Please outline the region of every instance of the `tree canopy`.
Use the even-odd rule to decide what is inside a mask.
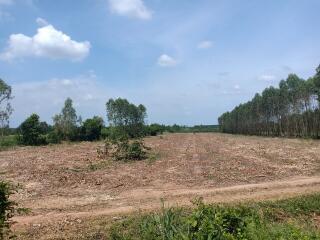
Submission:
[[[11,86],[10,86],[7,84],[1,78],[0,81],[0,122],[1,134],[2,136],[4,134],[4,130],[9,127],[9,118],[13,111],[13,109],[11,106],[10,101],[13,97],[12,96],[12,91]]]
[[[21,137],[20,142],[25,145],[39,145],[46,144],[46,140],[44,136],[42,135],[43,131],[42,126],[39,120],[39,116],[37,114],[33,114],[25,120],[20,126],[19,129],[20,129]]]
[[[137,106],[133,104],[128,102],[129,101],[125,99],[120,98],[116,99],[110,99],[106,104],[107,116],[110,126],[115,128],[121,131],[126,134],[131,138],[140,137],[143,135],[144,130],[143,128],[145,123],[145,119],[147,115],[145,106],[141,105],[141,104]]]
[[[73,102],[71,98],[67,98],[64,104],[64,106],[60,114],[58,114],[53,117],[54,125],[55,128],[58,133],[62,138],[63,139],[67,140],[71,140],[75,137],[77,126],[78,118],[76,112],[76,111],[73,106]]]
[[[320,65],[316,71],[315,76],[305,80],[294,74],[290,74],[287,79],[280,82],[278,87],[270,87],[265,89],[261,94],[257,93],[251,101],[237,106],[231,112],[227,112],[220,116],[218,120],[222,131],[228,133],[234,133],[258,135],[275,136],[306,137],[320,138],[320,112],[319,108],[320,98]]]

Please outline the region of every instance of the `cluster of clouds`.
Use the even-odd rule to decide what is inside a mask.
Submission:
[[[33,36],[29,36],[22,33],[11,34],[7,41],[7,45],[1,53],[0,51],[0,60],[7,61],[12,61],[16,59],[23,59],[27,57],[33,57],[55,59],[67,59],[73,61],[80,61],[84,59],[90,54],[91,44],[89,41],[78,41],[73,39],[67,34],[59,30],[42,18],[38,18],[36,21],[39,27]],[[108,0],[110,12],[117,15],[144,20],[150,20],[153,16],[153,11],[146,6],[143,0]],[[174,57],[164,53],[159,56],[156,64],[161,67],[173,67],[177,65],[179,61]],[[200,49],[207,49],[212,47],[212,42],[207,40],[198,43],[197,48]],[[14,0],[0,0],[0,9],[1,11],[1,6],[14,4]]]

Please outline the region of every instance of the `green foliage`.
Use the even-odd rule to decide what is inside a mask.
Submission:
[[[144,136],[144,129],[145,119],[147,115],[146,112],[146,108],[141,104],[137,106],[129,102],[125,99],[118,98],[117,100],[111,99],[106,103],[107,116],[110,126],[110,127],[117,128],[117,132],[123,132],[120,134],[126,134],[130,138],[138,138]]]
[[[248,209],[238,208],[219,207],[205,206],[202,202],[198,202],[197,205],[198,206],[195,210],[187,220],[189,231],[186,235],[186,239],[197,239],[201,240],[210,239],[246,239],[246,233],[247,227],[250,222],[254,220],[258,220],[257,216],[253,217],[254,214]],[[258,221],[255,222],[259,223]]]
[[[50,131],[46,136],[46,141],[50,144],[57,144],[61,143],[62,138],[63,137],[59,135],[58,131],[54,130],[52,131]]]
[[[5,239],[5,238],[10,232],[9,230],[12,223],[10,219],[12,218],[15,211],[16,203],[12,201],[9,200],[10,195],[11,195],[15,192],[12,186],[6,182],[0,181],[0,240]]]
[[[10,86],[7,84],[1,79],[0,80],[0,124],[1,136],[3,136],[5,131],[6,131],[9,126],[9,118],[13,111],[10,102],[12,98],[12,91],[11,86]]]
[[[146,149],[147,151],[147,149],[144,145],[142,140],[140,139],[133,140],[129,141],[129,139],[125,137],[121,137],[121,138],[114,139],[110,139],[110,138],[105,140],[105,155],[107,156],[111,156],[114,160],[119,161],[124,161],[141,160],[146,159],[147,155]]]
[[[163,133],[165,130],[166,132],[166,127],[164,125],[156,124],[152,124],[148,126],[147,125],[145,132],[147,133],[144,135],[156,136]]]
[[[88,120],[84,121],[81,127],[81,136],[82,140],[90,141],[99,140],[100,138],[102,129],[104,125],[104,122],[102,118],[97,116],[95,116],[91,119],[86,119]]]
[[[131,160],[141,160],[146,158],[146,154],[145,147],[142,141],[140,140],[135,140],[131,143],[129,143],[128,148],[126,152],[126,159]]]
[[[231,112],[227,112],[221,115],[218,120],[222,132],[229,133],[254,135],[275,136],[300,137],[305,137],[320,138],[320,97],[320,76],[318,68],[315,76],[306,80],[300,78],[294,74],[290,74],[287,79],[280,82],[278,88],[272,87],[267,88],[260,94],[256,94],[252,100],[244,104],[241,104],[234,108]]]
[[[110,135],[110,131],[112,130],[108,127],[103,127],[101,130],[101,138],[104,139],[108,138]]]
[[[173,133],[185,133],[210,132],[219,132],[219,126],[217,125],[204,125],[186,126],[182,126],[175,124],[171,126],[165,126],[166,131]]]
[[[77,127],[78,118],[76,114],[76,110],[73,107],[73,101],[69,98],[67,98],[64,104],[64,106],[60,114],[55,115],[53,118],[54,124],[54,128],[57,132],[60,137],[64,140],[77,140],[79,137],[79,131]]]
[[[137,106],[129,102],[125,99],[119,98],[115,100],[111,99],[106,103],[107,111],[107,115],[110,127],[104,130],[103,134],[107,137],[105,141],[105,156],[111,156],[115,160],[120,161],[141,160],[146,158],[146,149],[141,138],[145,135],[145,127],[144,123],[146,116],[146,108],[141,104]]]
[[[16,146],[20,143],[18,143],[18,139],[17,135],[10,135],[6,136],[3,136],[0,140],[0,149],[5,149]]]
[[[33,146],[42,145],[46,144],[46,139],[44,135],[42,135],[42,130],[38,115],[37,114],[33,114],[25,120],[19,127],[21,135],[20,140],[21,144],[25,145],[29,145]]]
[[[195,209],[163,208],[161,212],[133,217],[114,224],[111,228],[109,233],[110,239],[117,240],[131,239],[132,240],[142,239],[159,240],[206,240],[210,239],[227,240],[276,240],[281,239],[285,240],[300,239],[308,240],[320,238],[320,231],[315,228],[310,222],[306,223],[304,219],[311,219],[310,216],[318,214],[320,207],[320,193],[314,195],[306,196],[274,202],[253,203],[248,205],[225,206],[209,205],[205,205],[200,200],[195,201]],[[270,217],[270,211],[282,212],[281,218]]]
[[[176,133],[186,133],[215,132],[219,132],[219,126],[217,125],[204,125],[186,126],[182,126],[175,124],[171,126],[170,125],[166,126],[167,125],[154,124],[152,124],[148,126],[145,126],[144,135],[147,136],[154,136],[162,134],[165,132]]]

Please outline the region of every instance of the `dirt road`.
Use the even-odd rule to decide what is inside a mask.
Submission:
[[[113,198],[109,198],[107,204],[95,205],[102,199],[106,199],[106,195],[95,195],[91,202],[95,206],[91,209],[86,211],[69,211],[71,210],[62,211],[71,207],[81,206],[87,199],[66,199],[62,198],[46,199],[35,204],[39,207],[44,208],[51,206],[55,206],[60,210],[32,216],[24,216],[16,217],[15,220],[17,223],[15,227],[19,227],[20,225],[41,224],[48,222],[60,221],[64,219],[73,219],[91,217],[111,216],[125,214],[129,214],[133,212],[155,210],[160,209],[162,205],[160,199],[164,200],[166,206],[188,206],[192,204],[191,200],[199,197],[203,197],[204,201],[208,203],[225,203],[255,200],[256,201],[270,199],[280,199],[309,193],[320,192],[320,177],[311,177],[307,178],[299,178],[263,183],[242,185],[220,188],[196,188],[192,189],[188,188],[160,190],[154,189],[135,189],[117,196]],[[88,199],[93,196],[87,196]]]

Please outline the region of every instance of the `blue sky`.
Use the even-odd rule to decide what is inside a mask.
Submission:
[[[29,115],[34,112],[38,113],[42,119],[52,123],[52,116],[60,111],[66,98],[71,97],[74,101],[77,112],[83,119],[97,115],[105,117],[105,103],[111,97],[123,97],[137,104],[143,103],[148,108],[148,123],[157,122],[167,124],[215,124],[219,115],[240,103],[248,100],[256,93],[271,85],[275,85],[292,71],[305,78],[312,76],[320,62],[320,34],[318,27],[320,20],[320,0],[301,1],[297,0],[268,1],[256,0],[104,0],[0,0],[0,78],[12,85],[15,98],[12,103],[15,110],[12,116],[11,125],[16,127]]]

